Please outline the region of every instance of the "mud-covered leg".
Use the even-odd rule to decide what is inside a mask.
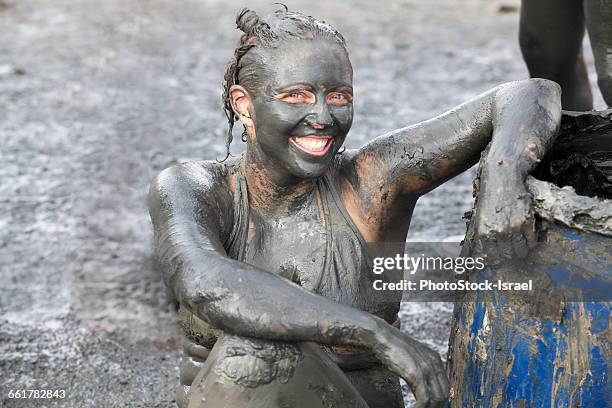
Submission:
[[[192,340],[185,336],[183,336],[183,356],[181,360],[179,385],[176,395],[176,401],[179,408],[186,408],[188,404],[188,398],[190,387],[196,377],[203,367],[210,352],[208,348],[197,344]]]
[[[585,0],[584,4],[587,27],[595,60],[595,64],[598,77],[598,84],[605,102],[608,106],[612,106],[612,0]]]
[[[346,376],[360,393],[367,403],[370,408],[404,408],[403,396],[400,383],[398,377],[383,367],[378,366],[371,368],[346,372]]]
[[[338,367],[321,349],[317,343],[286,343],[225,335],[219,339],[211,351],[203,367],[193,382],[190,392],[188,408],[215,408],[222,407],[245,408],[296,408],[300,407],[319,408],[329,407],[342,408],[369,408],[357,390]]]
[[[539,77],[552,80],[560,84],[562,88],[562,104],[564,109],[582,111],[591,110],[593,105],[591,92],[586,67],[581,49],[585,29],[583,5],[581,0],[522,0],[519,39],[521,50],[531,77]]]

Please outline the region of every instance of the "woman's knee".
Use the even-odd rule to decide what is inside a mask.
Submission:
[[[367,404],[342,372],[316,344],[304,343],[297,344],[247,338],[226,335],[220,338],[211,351],[204,367],[195,379],[189,393],[189,407],[204,408],[222,406],[242,406],[246,401],[271,408],[302,406],[321,408],[325,406],[334,406],[340,408],[366,408]]]

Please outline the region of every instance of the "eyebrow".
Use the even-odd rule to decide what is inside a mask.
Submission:
[[[306,89],[306,90],[315,91],[315,89],[312,85],[304,83],[294,83],[276,89],[274,92],[276,94],[280,94],[295,90]]]
[[[305,89],[316,93],[316,88],[309,84],[305,83],[293,83],[295,84],[290,84],[279,88],[274,90],[274,94],[280,94],[288,92],[295,90]],[[349,91],[352,95],[353,89],[351,85],[340,85],[334,86],[329,88],[328,91]]]
[[[352,86],[344,85],[339,85],[339,86],[331,88],[331,90],[338,91],[347,91],[351,93],[352,95],[353,91],[353,90]]]

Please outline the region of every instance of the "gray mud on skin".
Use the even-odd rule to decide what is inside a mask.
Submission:
[[[162,169],[186,158],[212,159],[223,156],[226,124],[220,101],[222,76],[240,34],[232,24],[237,10],[244,5],[259,11],[269,10],[269,1],[229,2],[186,0],[177,5],[166,1],[137,1],[1,0],[0,9],[0,263],[0,407],[88,406],[173,407],[180,351],[179,332],[173,307],[167,303],[164,285],[152,261],[151,232],[146,205],[147,184]],[[348,147],[357,147],[373,136],[431,117],[501,82],[527,77],[517,44],[518,13],[498,13],[500,6],[519,5],[516,1],[453,0],[356,2],[287,1],[289,7],[328,21],[346,37],[355,73],[355,121],[347,139]],[[436,240],[464,233],[461,215],[471,207],[471,172],[467,172],[421,199],[414,214],[409,240]],[[440,303],[404,304],[401,313],[403,329],[445,355],[452,305]],[[66,389],[67,399],[59,401],[7,399],[10,389]],[[591,56],[587,52],[591,82],[596,82]],[[242,149],[236,128],[235,154]],[[596,108],[604,105],[595,89]]]

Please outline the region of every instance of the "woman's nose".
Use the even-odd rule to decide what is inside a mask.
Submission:
[[[333,125],[333,119],[330,113],[326,103],[316,103],[313,112],[306,116],[306,121],[308,125],[315,129],[323,129],[329,126]]]

